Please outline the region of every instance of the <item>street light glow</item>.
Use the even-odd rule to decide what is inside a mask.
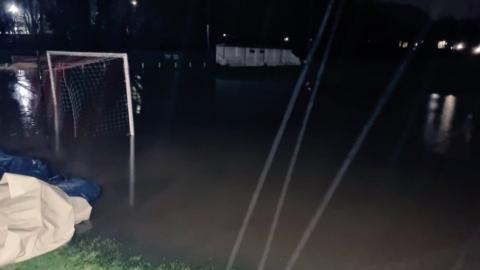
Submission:
[[[286,35],[283,39],[284,42],[289,42],[290,40],[291,39],[287,36]]]
[[[11,4],[11,6],[10,4],[7,10],[8,12],[13,14],[17,14],[21,11],[20,10],[15,4]]]
[[[458,43],[452,47],[453,50],[460,51],[464,50],[466,46],[464,42],[460,42]]]
[[[475,55],[480,55],[480,45],[479,45],[475,47],[474,46],[472,53]]]
[[[136,0],[131,0],[131,4],[133,7],[137,7],[138,5],[138,1]]]
[[[225,39],[228,35],[226,33],[223,33],[222,35]]]

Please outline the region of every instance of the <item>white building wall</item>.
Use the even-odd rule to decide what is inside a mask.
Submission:
[[[278,66],[282,64],[281,59],[281,54],[282,50],[280,49],[269,49],[265,51],[265,62],[266,62],[268,66]]]
[[[226,46],[222,45],[216,45],[216,63],[222,66],[250,66],[254,67],[263,66],[296,66],[301,64],[300,59],[294,55],[292,51],[287,49],[267,49],[263,48],[241,47]]]
[[[246,48],[247,52],[246,61],[245,66],[256,66],[256,58],[255,54],[256,54],[255,48]]]

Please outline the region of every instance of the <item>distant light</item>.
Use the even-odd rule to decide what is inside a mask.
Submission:
[[[460,51],[464,50],[466,47],[465,43],[464,42],[460,42],[456,44],[452,47],[453,50]]]
[[[11,4],[11,6],[10,4],[7,10],[8,12],[13,14],[17,14],[21,11],[20,10],[15,4]]]
[[[138,5],[138,1],[136,0],[131,0],[131,5],[135,7],[139,6]]]
[[[229,35],[226,33],[224,33],[221,35],[225,38]]]
[[[436,93],[432,93],[431,96],[432,99],[439,99],[440,97],[440,95]]]
[[[286,36],[283,38],[284,43],[285,42],[289,42],[290,41],[290,37]]]
[[[404,41],[399,41],[399,47],[402,48],[408,48],[409,44],[408,42]]]
[[[480,55],[480,45],[479,45],[475,47],[474,47],[472,51],[473,54],[476,55]]]
[[[440,49],[446,49],[448,44],[449,43],[445,40],[442,40],[437,43],[437,48]]]

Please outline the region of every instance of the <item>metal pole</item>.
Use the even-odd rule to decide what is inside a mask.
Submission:
[[[123,54],[124,68],[124,72],[126,88],[127,99],[129,122],[130,148],[129,159],[129,203],[130,207],[134,207],[135,203],[135,142],[135,132],[134,125],[133,106],[131,84],[129,70],[128,54]]]
[[[207,24],[206,27],[206,38],[207,50],[209,53],[210,49],[210,24]]]
[[[122,54],[122,56],[124,63],[124,72],[126,88],[128,110],[129,122],[129,135],[134,137],[135,133],[134,126],[133,107],[132,94],[131,87],[131,83],[130,79],[129,70],[128,55],[126,54]]]
[[[59,153],[60,144],[59,127],[59,121],[58,104],[57,97],[55,89],[56,89],[55,82],[55,78],[53,73],[54,71],[52,67],[51,54],[48,50],[47,53],[47,59],[49,71],[50,84],[51,88],[52,101],[53,105],[54,120],[55,152],[57,156]]]

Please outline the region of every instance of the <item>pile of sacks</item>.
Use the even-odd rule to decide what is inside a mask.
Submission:
[[[87,180],[75,178],[68,178],[58,175],[52,174],[47,164],[40,160],[31,158],[12,155],[0,150],[0,267],[5,265],[24,261],[56,249],[69,242],[75,231],[75,225],[85,221],[89,220],[92,208],[90,204],[101,196],[101,187],[95,183]]]

